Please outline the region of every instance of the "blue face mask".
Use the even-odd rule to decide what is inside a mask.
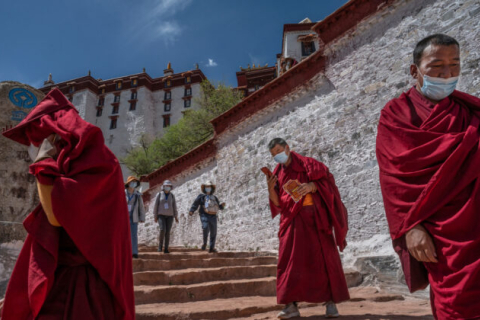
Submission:
[[[212,188],[210,187],[205,187],[205,191],[208,195],[212,190]]]
[[[130,182],[129,185],[130,188],[136,188],[137,186],[137,182]]]
[[[170,192],[171,191],[171,187],[167,187],[169,186],[165,187],[164,188],[165,193],[166,192]]]
[[[288,156],[285,151],[282,152],[274,156],[274,161],[278,162],[276,163],[285,164],[288,160]]]
[[[427,97],[433,100],[439,101],[449,96],[455,89],[458,82],[459,77],[442,78],[432,77],[425,75],[423,77],[423,85],[421,89],[422,93]]]

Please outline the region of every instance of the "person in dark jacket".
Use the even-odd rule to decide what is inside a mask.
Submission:
[[[173,223],[174,218],[178,224],[178,214],[175,197],[171,191],[173,187],[172,183],[167,179],[162,186],[162,190],[156,195],[156,199],[154,207],[154,218],[155,222],[158,222],[160,229],[159,243],[158,252],[162,252],[162,248],[165,240],[164,253],[166,254],[170,253],[169,248],[170,233]]]
[[[190,210],[189,214],[191,217],[198,208],[199,208],[200,217],[203,231],[203,241],[202,250],[206,250],[208,236],[210,232],[209,253],[216,253],[215,245],[217,230],[217,214],[219,210],[224,210],[225,206],[225,203],[220,203],[217,197],[213,195],[216,189],[216,185],[209,181],[205,184],[201,184],[201,189],[202,193],[196,198]]]

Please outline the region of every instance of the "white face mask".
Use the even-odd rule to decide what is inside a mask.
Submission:
[[[130,182],[129,185],[130,188],[136,188],[137,186],[137,182]]]
[[[169,192],[171,191],[171,187],[167,186],[165,188],[164,186],[164,191]]]
[[[451,77],[446,79],[444,78],[440,78],[423,75],[418,71],[423,77],[423,84],[421,90],[424,95],[429,98],[433,100],[439,101],[445,98],[451,94],[455,89],[458,82],[459,77]]]
[[[39,147],[37,147],[32,144],[31,143],[28,147],[28,153],[31,160],[34,161],[37,157],[39,151]]]
[[[207,194],[211,193],[212,189],[211,187],[205,187],[205,191]]]

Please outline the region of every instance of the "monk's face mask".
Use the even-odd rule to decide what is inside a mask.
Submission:
[[[28,152],[29,156],[32,161],[36,161],[35,160],[37,156],[39,151],[39,147],[34,146],[36,145],[30,144],[28,148]]]
[[[421,68],[417,67],[419,73],[423,78],[423,84],[421,88],[422,93],[427,97],[435,101],[439,101],[450,95],[455,89],[458,82],[459,77],[441,78],[424,75],[420,74],[420,69]]]

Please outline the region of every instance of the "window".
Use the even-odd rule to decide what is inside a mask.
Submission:
[[[170,112],[171,110],[171,105],[170,103],[166,103],[164,106],[164,111],[166,112]]]
[[[165,128],[170,126],[170,115],[167,115],[163,117],[163,127]]]
[[[137,87],[138,85],[138,79],[132,79],[131,82],[131,86],[133,87]]]
[[[122,88],[122,82],[120,81],[118,82],[116,82],[116,90],[121,90]]]
[[[132,101],[130,104],[130,109],[128,110],[132,111],[136,110],[136,102]]]
[[[114,98],[114,103],[119,103],[120,101],[120,95],[116,95]]]
[[[260,88],[260,86],[259,85],[255,85],[255,91],[259,90]]]
[[[131,100],[136,100],[137,98],[137,92],[132,92],[131,95]]]
[[[311,42],[301,42],[302,50],[302,56],[308,56],[314,52],[315,52],[315,45],[313,41]]]
[[[117,125],[117,118],[112,118],[111,120],[110,129],[116,129]]]
[[[171,80],[167,80],[165,83],[165,87],[170,87],[171,85]]]
[[[100,98],[98,102],[98,106],[104,106],[104,103],[105,99],[104,98]]]
[[[184,101],[184,106],[185,108],[189,108],[191,105],[191,101],[192,100],[188,99]]]
[[[119,106],[114,106],[112,110],[112,114],[118,114],[119,112]]]
[[[101,117],[102,116],[103,108],[97,108],[97,112],[96,115],[97,117]]]
[[[191,96],[192,92],[191,88],[186,88],[185,91],[185,96]]]
[[[75,87],[73,86],[72,85],[69,89],[69,93],[74,93],[75,91]]]
[[[185,80],[185,83],[189,84],[190,82],[191,84],[191,77],[189,76],[187,76]]]
[[[103,88],[99,90],[100,95],[101,94],[105,94],[105,88]]]
[[[170,91],[166,91],[164,96],[164,100],[171,100],[171,93]]]

